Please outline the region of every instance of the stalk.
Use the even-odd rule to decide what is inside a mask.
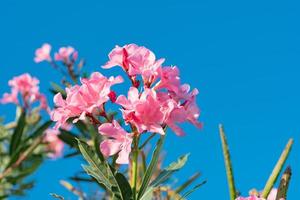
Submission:
[[[229,148],[228,146],[226,137],[224,131],[223,127],[220,123],[219,128],[220,134],[222,146],[223,153],[225,164],[226,171],[228,184],[230,196],[230,200],[235,200],[236,198],[236,188],[235,188],[233,172],[232,166],[230,158]]]
[[[133,199],[136,200],[137,194],[137,183],[138,167],[138,159],[139,149],[138,145],[139,141],[139,136],[135,136],[137,137],[134,137],[134,142],[133,140],[134,144],[133,151],[132,168],[132,184],[131,182],[133,193]]]
[[[293,143],[293,139],[289,139],[289,140],[279,159],[276,164],[265,186],[261,196],[263,198],[267,198],[277,179],[281,171],[288,156],[291,150],[292,145]]]

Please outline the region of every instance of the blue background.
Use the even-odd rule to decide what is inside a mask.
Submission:
[[[198,101],[202,111],[201,118],[205,126],[201,131],[189,125],[184,127],[188,136],[181,138],[170,135],[165,147],[167,151],[166,164],[184,153],[191,152],[191,158],[187,166],[178,174],[178,178],[184,178],[196,171],[201,170],[203,180],[207,179],[208,183],[192,195],[189,199],[226,199],[228,195],[226,179],[218,132],[218,123],[224,123],[230,145],[233,161],[235,176],[238,189],[245,195],[254,187],[261,190],[289,137],[293,137],[295,141],[294,148],[288,162],[293,168],[293,176],[288,199],[295,200],[299,193],[300,177],[299,145],[300,81],[300,54],[299,3],[291,1],[220,1],[216,0],[206,1],[86,1],[30,1],[2,0],[0,4],[0,60],[0,94],[8,90],[7,81],[14,75],[29,72],[40,79],[42,91],[46,92],[50,81],[59,81],[59,76],[46,63],[34,64],[33,57],[35,49],[45,42],[50,42],[55,50],[64,45],[71,45],[78,49],[80,56],[87,60],[87,70],[92,71],[100,71],[105,74],[110,73],[99,68],[107,59],[107,53],[117,44],[137,43],[152,49],[158,57],[165,57],[168,64],[177,64],[181,70],[181,79],[200,90]],[[59,185],[58,181],[69,176],[80,167],[80,160],[60,160],[58,161],[48,161],[35,175],[38,184],[25,199],[52,199],[48,193],[53,192],[75,199],[72,195]],[[13,105],[0,106],[1,115],[8,113],[8,117],[12,117]]]

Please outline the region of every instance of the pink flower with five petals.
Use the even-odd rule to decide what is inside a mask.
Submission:
[[[158,75],[158,70],[160,69],[161,65],[164,61],[163,59],[156,60],[154,53],[145,47],[141,46],[137,46],[136,44],[131,44],[121,47],[117,46],[110,52],[109,57],[110,60],[102,67],[106,69],[116,66],[120,66],[127,72],[129,76],[141,75],[144,81],[145,85],[148,85],[155,81]]]
[[[75,117],[77,118],[73,121],[74,123],[78,120],[84,120],[87,114],[91,114],[101,111],[103,104],[109,100],[109,96],[111,92],[110,88],[112,85],[117,84],[123,82],[123,80],[120,76],[108,78],[97,72],[94,72],[89,79],[85,78],[81,80],[82,85],[76,85],[70,88],[66,88],[67,97],[64,101],[61,94],[59,93],[54,96],[54,102],[57,108],[51,112],[51,119],[57,122],[55,128],[59,127],[66,122],[70,118]]]
[[[111,156],[118,153],[118,157],[116,161],[116,163],[121,164],[128,164],[129,162],[129,155],[131,151],[132,138],[132,134],[130,134],[123,129],[118,123],[115,119],[112,123],[105,123],[99,126],[98,131],[101,135],[108,137],[108,138],[103,141],[100,145],[100,149],[104,156],[106,157]]]
[[[164,109],[161,105],[157,98],[156,92],[150,89],[146,89],[143,93],[139,94],[138,89],[134,87],[130,87],[128,94],[128,100],[124,95],[120,95],[115,102],[123,107],[122,109],[123,117],[127,123],[134,125],[137,129],[139,133],[145,132],[146,131],[159,133],[163,135],[165,133],[162,126],[165,116]]]
[[[42,45],[43,46],[35,50],[35,56],[34,61],[37,63],[44,61],[46,61],[50,62],[51,60],[50,52],[51,50],[51,45],[47,43],[46,43]]]
[[[57,53],[55,53],[54,58],[56,61],[60,61],[67,62],[69,61],[69,57],[72,55],[73,55],[73,59],[76,60],[78,56],[78,52],[72,47],[70,46],[66,46],[68,47],[61,47]]]

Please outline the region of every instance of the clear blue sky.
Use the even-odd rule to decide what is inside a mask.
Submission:
[[[237,186],[244,195],[252,188],[262,188],[289,137],[294,137],[295,143],[291,156],[288,161],[294,171],[289,194],[290,200],[296,200],[300,183],[299,139],[300,129],[299,123],[300,103],[300,3],[295,1],[217,1],[178,1],[174,0],[158,1],[65,1],[58,0],[40,1],[2,0],[0,4],[0,59],[0,94],[8,90],[7,82],[12,76],[28,72],[40,78],[42,90],[46,93],[50,82],[59,78],[46,63],[37,65],[33,61],[34,50],[45,42],[51,43],[55,49],[63,45],[71,45],[78,49],[81,57],[86,58],[89,71],[99,71],[108,74],[99,68],[107,59],[107,53],[117,44],[135,43],[149,47],[160,57],[165,57],[168,64],[177,64],[181,70],[182,80],[201,90],[198,101],[202,110],[201,119],[204,123],[204,130],[197,130],[189,125],[185,127],[188,136],[181,139],[170,134],[166,146],[168,163],[184,153],[191,152],[191,159],[186,167],[178,175],[183,178],[195,171],[200,170],[203,178],[208,180],[207,184],[192,195],[189,199],[227,199],[228,193],[218,132],[218,123],[224,123],[231,149]],[[72,160],[49,161],[36,173],[37,186],[26,199],[51,199],[48,193],[53,192],[67,196],[71,195],[59,185],[58,180],[68,177],[80,167],[80,162]],[[13,106],[0,106],[1,115],[8,112],[11,118]]]

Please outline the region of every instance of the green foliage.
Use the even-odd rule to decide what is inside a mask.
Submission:
[[[19,118],[17,123],[17,127],[15,129],[11,138],[11,139],[10,147],[9,152],[11,156],[19,146],[20,145],[23,133],[26,123],[26,114],[23,110]]]
[[[235,200],[237,196],[236,188],[235,186],[233,172],[230,155],[229,148],[224,130],[222,125],[220,125],[219,128],[220,136],[222,145],[222,149],[225,163],[225,166],[227,178],[229,190],[230,196],[230,200]]]
[[[78,141],[78,145],[81,152],[83,156],[88,163],[90,165],[87,165],[83,166],[84,170],[91,176],[97,180],[99,184],[103,184],[107,190],[109,190],[113,195],[113,199],[128,200],[132,199],[132,191],[130,186],[128,182],[125,177],[114,169],[105,161],[100,160],[96,153],[85,143],[79,140]]]
[[[146,170],[144,177],[143,177],[141,186],[139,190],[137,199],[141,199],[141,198],[147,190],[148,186],[150,182],[156,166],[157,165],[160,153],[165,139],[165,136],[161,136],[161,137],[158,141],[156,145],[156,147],[154,151],[149,165]]]

